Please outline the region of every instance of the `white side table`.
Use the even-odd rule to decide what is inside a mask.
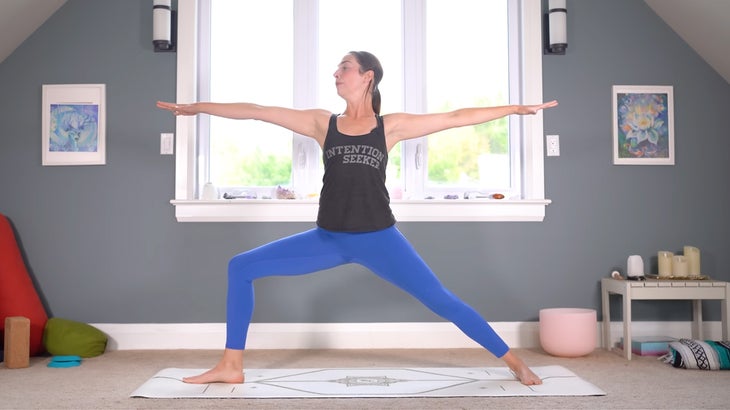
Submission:
[[[693,300],[693,310],[692,339],[702,339],[702,300],[721,300],[722,320],[722,334],[723,340],[730,340],[730,335],[728,327],[728,318],[730,314],[730,284],[724,281],[702,280],[679,281],[649,279],[645,281],[619,280],[610,278],[602,278],[601,283],[603,326],[603,347],[611,350],[610,323],[610,313],[609,298],[611,294],[621,295],[623,299],[623,349],[627,360],[631,360],[631,300]]]

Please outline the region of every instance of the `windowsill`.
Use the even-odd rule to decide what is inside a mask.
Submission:
[[[393,200],[390,205],[397,220],[402,222],[477,221],[543,221],[545,214],[545,207],[552,202],[548,199],[534,200],[493,200],[467,199],[447,200],[435,199],[433,200]],[[220,200],[170,200],[175,207],[175,214],[178,222],[314,222],[317,216],[318,200],[270,200],[222,199]]]

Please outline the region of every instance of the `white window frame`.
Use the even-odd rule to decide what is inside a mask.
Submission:
[[[543,221],[546,207],[551,201],[544,196],[543,112],[534,115],[514,117],[511,121],[520,121],[523,131],[521,137],[522,183],[523,199],[468,199],[450,200],[432,199],[391,201],[391,206],[397,221]],[[176,123],[175,199],[171,201],[178,222],[312,222],[316,220],[318,200],[279,200],[273,199],[239,200],[204,200],[196,198],[197,185],[196,166],[199,156],[196,131],[198,118],[194,116],[178,116]],[[527,103],[542,102],[542,13],[540,0],[515,0],[518,4],[520,26],[517,30],[523,43],[519,76],[514,77],[522,83],[520,101]],[[197,80],[198,60],[197,39],[198,17],[198,0],[178,0],[177,102],[186,103],[198,100]]]

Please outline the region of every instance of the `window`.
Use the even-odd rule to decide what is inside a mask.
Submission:
[[[246,101],[303,108],[320,107],[336,112],[345,106],[334,91],[332,75],[342,56],[349,50],[372,50],[382,62],[386,73],[382,85],[383,111],[433,112],[474,105],[497,105],[541,102],[541,17],[539,0],[510,0],[486,2],[478,0],[443,1],[439,0],[373,0],[351,20],[351,5],[342,0],[289,0],[285,1],[185,0],[179,1],[178,101]],[[542,220],[548,200],[543,198],[542,119],[540,115],[525,117],[514,116],[475,127],[464,127],[401,143],[389,153],[388,184],[398,220]],[[176,213],[179,221],[275,220],[315,220],[316,196],[321,185],[321,151],[315,141],[265,123],[202,116],[177,118]],[[196,201],[200,187],[208,180],[230,194],[256,196],[259,201]],[[443,199],[444,195],[460,195],[469,191],[505,193],[507,200]],[[277,185],[292,187],[301,199],[296,201],[266,200]]]
[[[202,61],[207,69],[199,73],[200,94],[207,96],[207,100],[219,102],[235,102],[243,99],[265,105],[293,106],[294,37],[293,33],[294,25],[293,0],[259,1],[214,0],[201,2],[201,7],[209,8],[210,24],[202,24],[200,32],[201,54],[211,58]],[[256,121],[239,121],[206,116],[198,127],[198,138],[203,160],[199,169],[198,181],[209,181],[226,192],[238,187],[257,189],[291,185],[291,174],[300,170],[296,167],[292,168],[292,133],[279,127]],[[251,64],[252,60],[260,61],[260,64]]]

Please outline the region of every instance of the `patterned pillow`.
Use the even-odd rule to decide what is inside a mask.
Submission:
[[[705,341],[689,339],[680,339],[678,342],[669,342],[669,352],[663,358],[666,363],[678,368],[708,370],[730,370],[730,341]]]

